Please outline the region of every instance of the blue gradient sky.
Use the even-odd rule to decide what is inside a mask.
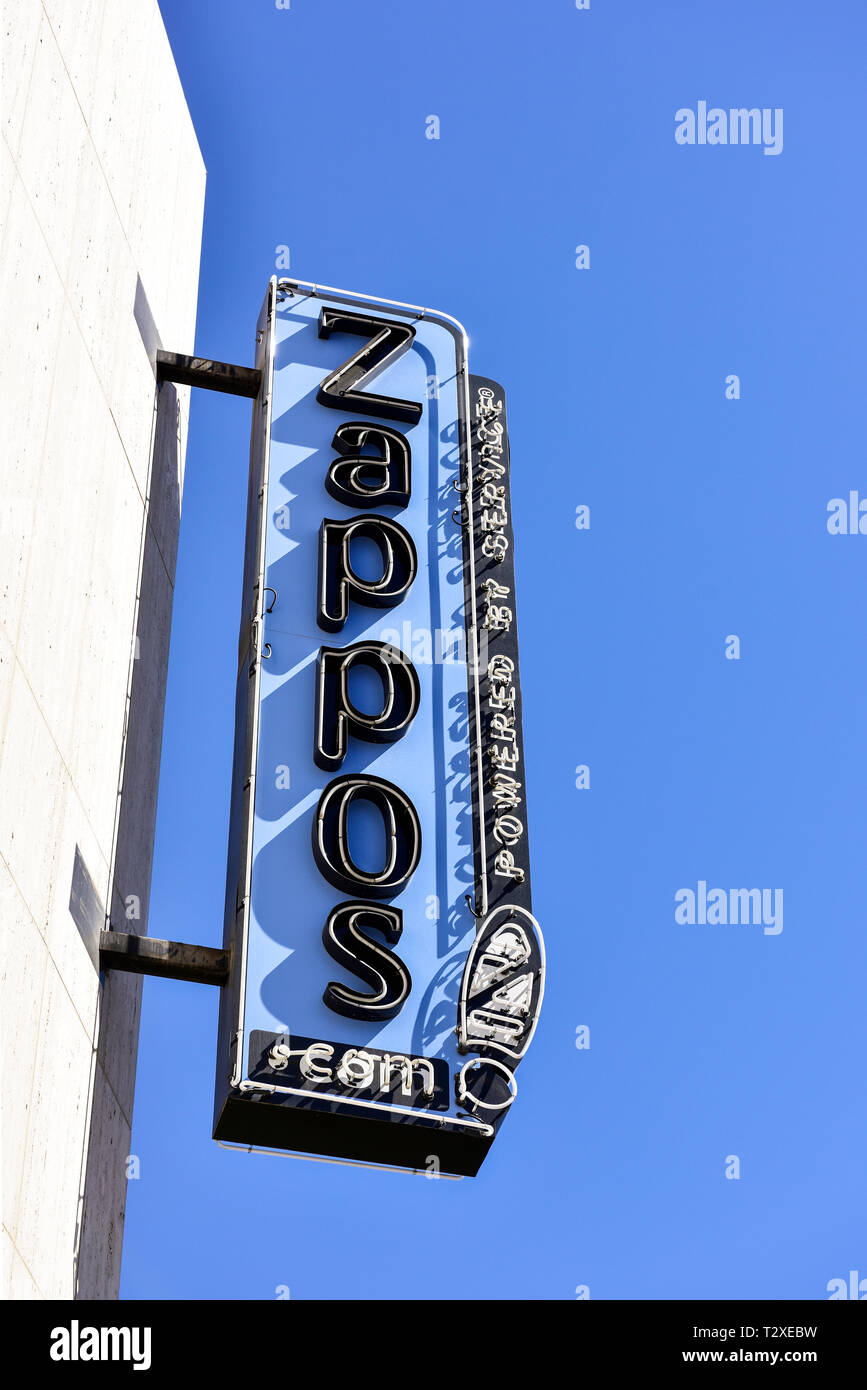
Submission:
[[[146,981],[133,1138],[142,1178],[130,1183],[122,1287],[124,1297],[272,1299],[286,1285],[294,1298],[573,1298],[580,1284],[595,1298],[825,1298],[827,1281],[867,1267],[864,1179],[864,848],[867,831],[864,598],[867,536],[829,536],[827,502],[867,486],[864,458],[864,70],[867,12],[860,0],[732,0],[723,7],[686,0],[597,0],[583,13],[570,1],[293,0],[287,12],[264,0],[160,0],[209,174],[196,348],[224,360],[252,363],[255,320],[279,244],[289,244],[292,275],[450,311],[469,328],[471,367],[508,388],[535,906],[546,935],[550,973],[542,1021],[519,1075],[521,1095],[478,1179],[455,1183],[223,1151],[210,1140],[217,991],[173,982]],[[192,406],[150,924],[152,935],[213,944],[221,940],[249,423],[247,403],[200,391]],[[674,140],[676,110],[708,105],[784,108],[784,151],[774,158],[753,147],[681,147]],[[703,879],[711,886],[783,888],[784,930],[676,924],[674,893]],[[575,790],[575,765],[591,766],[591,790]],[[576,244],[591,246],[590,270],[574,269]],[[724,399],[727,374],[741,376],[741,400]],[[727,635],[740,636],[741,660],[724,659]],[[573,526],[580,503],[591,506],[590,531]],[[440,116],[440,141],[424,138],[427,115]],[[740,1157],[741,1179],[725,1180],[726,1156]],[[591,1027],[590,1051],[573,1046],[581,1024]]]

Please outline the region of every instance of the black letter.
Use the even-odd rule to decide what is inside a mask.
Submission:
[[[372,906],[356,901],[341,904],[330,913],[322,932],[325,947],[331,957],[373,987],[374,994],[357,992],[338,982],[329,982],[323,994],[323,1000],[329,1008],[345,1016],[363,1020],[391,1019],[399,1012],[410,993],[412,981],[408,969],[396,954],[373,941],[362,931],[361,927],[376,928],[394,946],[402,934],[402,912],[398,909]]]
[[[418,815],[412,802],[397,786],[385,780],[368,775],[345,775],[331,781],[321,795],[312,824],[312,848],[317,865],[328,882],[342,892],[376,898],[388,898],[397,894],[406,884],[417,867],[421,856],[421,829]],[[369,873],[358,868],[349,854],[347,822],[349,807],[356,798],[369,801],[380,811],[386,831],[386,863],[379,872]]]
[[[382,517],[361,517],[342,522],[325,518],[320,527],[318,626],[329,632],[339,632],[347,618],[350,598],[374,608],[390,608],[400,603],[413,583],[418,567],[416,550],[409,534],[395,521]],[[351,566],[351,540],[357,536],[363,536],[376,542],[382,559],[382,576],[377,580],[364,580],[356,575]]]
[[[402,508],[409,504],[411,489],[411,453],[409,443],[403,435],[385,426],[374,426],[353,422],[339,425],[331,444],[343,457],[332,462],[325,481],[326,489],[335,500],[350,506],[396,505]],[[366,447],[374,447],[378,452],[374,455],[362,453]]]
[[[314,759],[317,765],[328,772],[340,768],[346,755],[349,734],[374,743],[393,743],[407,731],[418,710],[420,695],[419,679],[412,662],[397,648],[378,641],[363,641],[343,649],[320,648],[317,673]],[[382,704],[378,715],[368,715],[358,710],[351,700],[348,686],[350,669],[358,664],[376,672],[382,683]]]
[[[409,349],[415,336],[415,329],[409,325],[360,313],[323,306],[318,323],[319,338],[328,338],[333,330],[363,336],[370,340],[322,382],[317,393],[317,400],[320,404],[341,410],[392,419],[415,425],[422,417],[422,405],[398,398],[380,396],[357,389],[377,376]]]

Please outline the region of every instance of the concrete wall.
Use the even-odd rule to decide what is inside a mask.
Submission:
[[[0,523],[0,841],[2,1164],[2,1292],[9,1298],[117,1296],[141,986],[131,975],[99,980],[95,939],[109,905],[116,928],[145,931],[188,401],[188,393],[167,385],[156,395],[152,358],[157,345],[192,352],[205,172],[156,0],[3,0],[0,15],[2,134],[0,141]]]

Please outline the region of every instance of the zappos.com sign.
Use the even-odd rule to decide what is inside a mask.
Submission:
[[[531,913],[505,410],[501,387],[468,374],[465,332],[446,315],[288,280],[270,286],[256,336],[263,388],[254,410],[225,938],[232,951],[231,979],[222,996],[214,1136],[222,1140],[458,1174],[476,1172],[516,1094],[515,1069],[532,1037],[545,983],[542,939]]]

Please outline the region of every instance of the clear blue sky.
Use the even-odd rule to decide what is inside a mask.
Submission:
[[[250,364],[256,316],[281,244],[287,244],[294,276],[445,309],[468,325],[472,366],[508,388],[535,906],[546,935],[550,976],[540,1027],[520,1074],[521,1095],[478,1179],[455,1183],[223,1151],[210,1138],[218,991],[171,982],[146,981],[133,1138],[142,1177],[130,1183],[122,1287],[124,1297],[272,1299],[286,1285],[294,1298],[573,1298],[580,1284],[595,1298],[825,1298],[828,1280],[867,1268],[864,1186],[864,850],[867,837],[867,662],[864,615],[867,536],[829,536],[827,502],[867,486],[864,452],[864,62],[867,10],[859,0],[732,0],[723,7],[686,0],[594,0],[586,13],[569,1],[294,0],[286,12],[266,0],[160,0],[208,171],[197,350]],[[249,423],[247,403],[200,391],[192,405],[150,923],[152,935],[213,944],[221,940]],[[783,889],[784,929],[676,923],[675,892],[699,884]],[[784,148],[678,145],[676,110],[711,106],[783,108]],[[590,270],[575,270],[575,245],[590,245]],[[577,505],[591,506],[590,531],[575,530]],[[576,765],[590,765],[590,790],[575,789]],[[575,1050],[577,1026],[590,1025],[590,1050]],[[424,138],[428,115],[440,116],[441,139]],[[741,660],[725,659],[728,635],[740,637]],[[724,398],[730,373],[740,376],[741,399]],[[741,1178],[725,1179],[727,1155],[739,1156]]]

